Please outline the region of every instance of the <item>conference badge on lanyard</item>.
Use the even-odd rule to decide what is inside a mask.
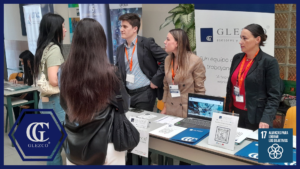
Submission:
[[[169,89],[171,94],[171,97],[180,97],[180,91],[178,85],[169,85]]]

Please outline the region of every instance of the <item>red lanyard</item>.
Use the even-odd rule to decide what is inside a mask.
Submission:
[[[246,53],[242,61],[240,69],[238,75],[238,80],[239,88],[240,90],[243,83],[244,79],[245,76],[241,76],[242,72],[247,56],[247,55]],[[257,55],[259,51],[260,50],[258,50],[254,57],[247,65],[245,70],[243,71],[246,72],[250,69],[250,68],[254,59]]]
[[[172,73],[172,82],[174,86],[174,79],[176,74],[175,73],[173,67],[173,59],[171,63]]]
[[[132,53],[132,56],[130,62],[129,61],[127,49],[125,46],[125,51],[128,63],[129,63],[130,71],[132,71],[133,60],[133,56],[135,51],[135,49],[137,42],[137,37],[136,40]]]

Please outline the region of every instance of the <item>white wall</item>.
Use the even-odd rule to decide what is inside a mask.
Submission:
[[[4,4],[4,34],[5,40],[25,41],[27,41],[27,36],[23,36],[22,33],[21,26],[20,13],[19,8],[19,4]],[[68,8],[68,4],[54,4],[54,13],[56,13],[62,16],[65,20],[65,27],[69,32],[69,27]],[[70,44],[70,37],[69,33],[67,33],[63,43],[66,44]]]
[[[153,37],[158,45],[164,47],[163,41],[164,41],[166,37],[169,30],[175,28],[175,27],[171,22],[168,26],[159,31],[159,26],[163,23],[166,17],[169,16],[168,11],[172,9],[179,4],[142,4],[143,12],[142,10],[143,24],[143,36],[148,37]],[[6,40],[27,41],[27,36],[22,36],[21,27],[20,15],[19,8],[19,4],[4,4],[4,36]],[[65,20],[65,27],[69,32],[68,4],[54,4],[54,12],[62,16]],[[63,43],[66,44],[70,44],[70,34],[67,32],[66,36]]]
[[[68,8],[68,4],[56,4],[52,5],[54,6],[54,13],[61,15],[64,19],[65,27],[67,31],[66,35],[64,39],[63,44],[70,44],[70,38],[69,29],[70,31],[69,26],[69,19]]]
[[[163,29],[159,30],[160,25],[164,22],[166,17],[170,16],[169,11],[179,5],[177,4],[143,4],[142,7],[143,28],[143,36],[148,37],[152,37],[156,40],[154,41],[163,48],[164,48],[164,42],[169,31],[170,30],[175,28],[174,24],[172,23],[171,23]]]
[[[20,17],[19,4],[4,4],[4,36],[5,40],[12,40],[23,41],[27,41],[27,36],[22,36],[21,23]]]

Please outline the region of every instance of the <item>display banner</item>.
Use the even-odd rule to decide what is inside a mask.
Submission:
[[[24,15],[26,31],[27,33],[28,47],[32,54],[35,55],[36,50],[37,46],[37,41],[39,34],[39,28],[42,17],[41,8],[42,7],[38,4],[39,5],[31,5],[23,6]]]
[[[264,47],[261,47],[262,50],[272,56],[274,56],[275,23],[275,17],[274,13],[275,9],[275,4],[195,4],[196,47],[197,55],[202,58],[206,69],[206,80],[205,82],[206,94],[209,95],[224,97],[226,94],[226,87],[229,76],[231,63],[234,55],[242,52],[239,44],[241,31],[246,26],[253,23],[261,25],[264,29],[268,37]]]
[[[73,34],[77,24],[80,20],[79,5],[77,4],[68,4],[69,19],[70,39],[70,43],[72,43],[72,40]]]
[[[107,54],[110,61],[113,62],[111,43],[111,36],[108,36],[112,34],[111,33],[109,13],[109,8],[108,4],[79,4],[79,7],[80,19],[87,18],[91,18],[97,20],[102,26],[105,32],[107,40]]]
[[[110,12],[111,27],[112,43],[113,53],[114,63],[116,63],[116,52],[117,48],[120,44],[124,43],[124,39],[121,38],[121,34],[120,29],[121,25],[121,21],[119,21],[119,17],[124,14],[127,13],[136,13],[141,19],[141,24],[138,35],[142,36],[142,4],[109,4]]]

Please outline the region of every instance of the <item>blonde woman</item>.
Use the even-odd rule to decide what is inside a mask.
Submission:
[[[165,51],[169,54],[165,60],[165,67],[164,90],[163,101],[165,106],[161,113],[185,118],[187,117],[187,111],[188,93],[205,94],[204,82],[206,79],[205,73],[206,71],[201,58],[192,53],[189,42],[186,32],[181,29],[173,29],[168,32],[167,38],[164,42],[165,46]]]

